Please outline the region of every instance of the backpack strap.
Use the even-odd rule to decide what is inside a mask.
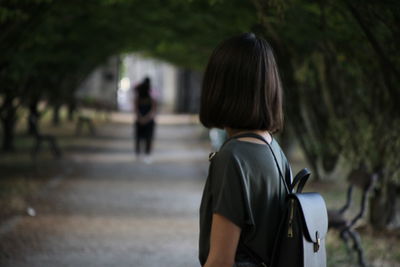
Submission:
[[[244,133],[232,137],[228,139],[225,143],[234,138],[236,139],[246,137],[255,138],[262,141],[266,143],[270,149],[273,156],[278,169],[280,175],[285,182],[285,186],[287,190],[288,193],[292,193],[295,187],[297,186],[296,194],[297,193],[301,193],[303,189],[311,174],[311,172],[306,168],[305,168],[298,172],[292,182],[289,180],[284,178],[281,169],[274,152],[270,144],[261,136],[257,134],[251,133]]]
[[[297,184],[297,188],[296,193],[301,193],[305,185],[311,174],[311,172],[306,168],[304,168],[297,174],[293,180],[292,186],[291,190],[294,190],[294,188]]]
[[[289,194],[291,193],[293,189],[292,184],[290,181],[285,180],[284,176],[283,176],[281,168],[278,162],[274,152],[270,144],[261,136],[257,134],[253,133],[244,133],[242,134],[236,135],[228,139],[224,144],[230,140],[234,138],[235,139],[246,137],[254,138],[262,141],[267,144],[272,154],[278,170],[279,174],[283,181],[287,192]]]

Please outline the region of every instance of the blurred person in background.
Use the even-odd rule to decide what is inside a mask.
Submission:
[[[151,81],[149,77],[146,77],[143,82],[136,86],[134,90],[136,94],[134,106],[135,116],[136,114],[135,131],[135,146],[136,158],[141,159],[142,147],[143,145],[145,154],[143,161],[149,165],[152,161],[151,155],[152,149],[153,141],[155,125],[155,118],[157,109],[157,105],[155,99],[151,95]]]

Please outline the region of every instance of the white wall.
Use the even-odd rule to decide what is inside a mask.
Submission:
[[[158,101],[160,111],[166,113],[173,113],[176,105],[178,81],[178,69],[174,66],[164,61],[148,58],[136,53],[132,53],[121,57],[112,57],[104,64],[95,69],[81,85],[78,90],[77,95],[80,98],[89,98],[105,104],[117,107],[121,110],[131,112],[133,109],[133,94],[132,89],[143,80],[147,75],[151,80],[152,94]],[[111,75],[113,79],[109,79]]]
[[[109,58],[105,63],[94,70],[83,82],[80,86],[77,91],[77,98],[89,98],[98,102],[105,104],[109,106],[116,106],[117,100],[117,94],[119,74],[119,61],[118,57],[114,56]]]

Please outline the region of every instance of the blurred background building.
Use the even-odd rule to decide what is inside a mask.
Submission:
[[[201,73],[188,69],[180,68],[165,61],[152,58],[148,58],[138,53],[126,54],[128,55],[110,57],[105,63],[95,69],[83,82],[79,87],[76,94],[81,99],[89,99],[95,102],[99,102],[118,110],[128,112],[133,111],[134,88],[146,77],[151,78],[152,94],[159,103],[161,113],[194,113],[198,112],[199,106],[201,81],[202,77]]]

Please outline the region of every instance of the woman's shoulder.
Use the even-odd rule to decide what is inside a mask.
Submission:
[[[231,139],[224,144],[216,154],[221,158],[227,158],[240,156],[244,156],[249,154],[256,154],[260,153],[271,152],[271,149],[276,156],[282,156],[286,158],[282,149],[277,140],[274,137],[269,145],[265,144],[262,144],[248,141],[244,141],[235,139]]]
[[[242,151],[241,150],[235,143],[236,140],[229,140],[218,150],[213,158],[212,162],[219,164],[226,164],[229,162],[236,162],[238,158],[241,158]]]
[[[285,165],[287,164],[287,159],[277,140],[273,139],[269,146],[266,144],[255,143],[251,142],[232,139],[225,144],[217,153],[215,157],[217,162],[226,162],[231,161],[242,162],[248,160],[246,159],[263,158],[267,154],[274,153],[274,156]]]
[[[231,139],[225,143],[217,153],[215,157],[217,162],[241,162],[247,159],[251,155],[260,151],[261,151],[267,147],[262,145],[234,139]]]

